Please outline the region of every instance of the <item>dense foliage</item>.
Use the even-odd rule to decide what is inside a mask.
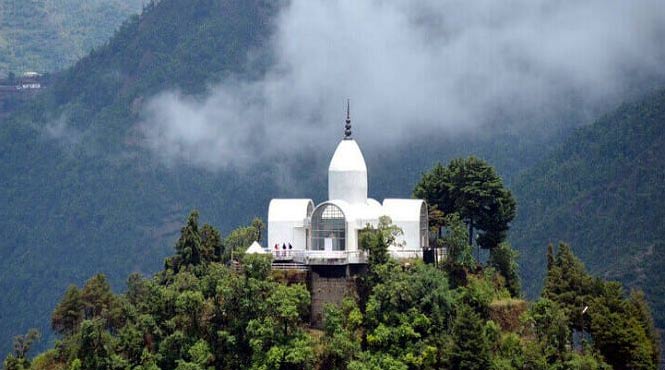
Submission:
[[[9,338],[36,326],[46,336],[37,346],[52,341],[46,318],[58,295],[71,282],[80,283],[95,272],[105,272],[112,287],[120,288],[125,277],[132,272],[151,274],[162,266],[158,261],[169,253],[167,245],[177,238],[180,215],[186,212],[185,205],[202,209],[224,232],[249,221],[255,215],[262,215],[270,197],[277,192],[262,170],[250,178],[231,173],[215,173],[183,167],[172,168],[163,166],[146,153],[138,143],[136,126],[142,101],[156,92],[170,88],[199,93],[211,82],[224,74],[242,69],[246,54],[268,34],[272,2],[249,1],[167,0],[147,7],[145,12],[126,21],[112,39],[68,69],[53,76],[49,89],[0,124],[0,220],[1,239],[0,286],[5,296],[0,302],[0,337]],[[9,350],[12,341],[5,339],[0,342],[0,349]],[[43,2],[15,1],[26,6]]]
[[[467,276],[466,284],[455,286],[450,285],[448,264],[439,268],[416,261],[401,263],[390,258],[386,248],[400,231],[383,219],[377,229],[367,228],[362,233],[362,248],[375,257],[370,260],[367,274],[360,277],[358,294],[350,293],[340,304],[327,306],[323,331],[308,327],[310,294],[304,284],[280,282],[272,272],[270,256],[236,254],[238,262],[223,257],[228,240],[221,241],[216,230],[208,225],[198,226],[198,214],[193,212],[182,229],[173,256],[167,259],[164,270],[147,279],[135,274],[128,276],[125,294],[114,294],[104,275],[95,275],[81,288],[71,285],[53,312],[51,325],[60,338],[52,349],[29,359],[28,350],[38,334],[32,331],[15,339],[15,350],[3,361],[6,370],[78,369],[83,370],[123,369],[144,370],[170,369],[189,370],[216,369],[441,369],[612,369],[657,369],[657,339],[648,307],[639,292],[626,297],[617,285],[587,275],[581,263],[564,244],[552,260],[543,297],[526,308],[524,304],[514,304],[512,309],[499,309],[510,296],[499,273],[491,267],[478,268]],[[578,320],[579,304],[577,296],[589,303],[588,320]],[[581,342],[573,340],[575,331],[582,329],[590,335]],[[466,240],[466,227],[461,227],[458,236]]]
[[[613,369],[657,369],[660,355],[659,337],[645,299],[643,293],[634,291],[627,297],[620,284],[616,282],[606,282],[587,273],[583,264],[572,252],[568,245],[560,243],[556,256],[552,255],[553,249],[548,247],[548,256],[549,264],[543,292],[543,297],[557,303],[561,309],[564,317],[568,320],[568,326],[582,334],[588,332],[592,338],[593,349],[598,351]]]
[[[323,198],[325,190],[325,166],[316,160],[331,154],[336,138],[331,138],[329,152],[324,148],[298,162],[298,187],[286,189],[275,184],[276,174],[270,162],[240,173],[233,171],[209,171],[183,166],[164,166],[143,150],[137,128],[144,102],[163,90],[178,90],[195,98],[205,93],[206,88],[232,74],[239,79],[260,76],[270,61],[263,41],[270,37],[273,16],[284,2],[235,0],[161,0],[154,6],[146,0],[146,13],[128,19],[109,42],[98,47],[74,66],[54,75],[50,89],[0,124],[0,254],[0,288],[5,296],[0,302],[0,348],[9,351],[12,337],[37,325],[45,338],[34,345],[43,346],[52,342],[46,318],[61,292],[72,282],[81,285],[88,276],[103,271],[113,289],[120,290],[125,276],[134,271],[150,275],[162,267],[161,259],[170,253],[166,246],[177,239],[180,219],[188,206],[200,209],[229,238],[227,232],[265,212],[270,198],[285,196]],[[633,285],[643,287],[650,304],[657,309],[656,323],[663,328],[662,311],[665,286],[653,283],[662,273],[663,243],[620,245],[624,237],[634,240],[660,234],[656,215],[662,201],[656,191],[662,171],[658,146],[634,156],[636,143],[660,140],[656,116],[642,120],[636,112],[658,112],[651,107],[625,114],[635,129],[614,132],[626,152],[625,163],[610,172],[617,178],[628,168],[630,187],[606,188],[596,194],[617,194],[614,189],[621,189],[621,199],[640,199],[645,207],[628,206],[626,216],[593,212],[586,218],[568,217],[551,208],[545,213],[534,212],[535,208],[559,202],[542,203],[551,192],[552,177],[542,181],[521,181],[517,192],[522,201],[515,225],[519,232],[515,241],[526,263],[522,266],[528,291],[535,297],[541,276],[533,273],[546,266],[541,247],[556,236],[572,241],[592,271],[600,271],[593,256],[607,255],[606,241],[615,241],[628,256],[612,274]],[[540,124],[529,124],[528,128],[466,136],[441,133],[406,138],[398,148],[365,151],[373,197],[378,198],[409,195],[417,175],[437,161],[473,154],[493,162],[509,184],[516,174],[545,157],[556,138],[569,132],[564,128],[580,124],[562,112],[551,130]],[[463,242],[450,254],[455,256],[448,279],[454,287],[467,284],[466,271],[475,272],[473,257]],[[558,163],[568,163],[566,152],[575,156],[575,163],[593,159],[592,165],[574,169],[580,175],[593,173],[593,164],[606,163],[593,156],[567,149],[541,168],[557,168]],[[23,7],[43,5],[63,9],[77,22],[87,23],[86,15],[68,5],[72,1],[11,1]],[[507,281],[513,276],[501,253],[491,262]],[[581,241],[570,225],[584,225],[585,230],[610,230]],[[572,196],[578,205],[612,202],[612,198],[587,201],[573,192],[556,199]],[[23,24],[33,25],[43,20],[43,11],[33,11]],[[582,136],[571,149],[605,136],[596,133]],[[240,246],[253,231],[248,229],[232,234]],[[594,182],[582,182],[570,187],[584,192]],[[76,2],[78,6],[95,7],[96,1]],[[642,131],[644,122],[651,122],[647,137]],[[43,36],[57,45],[56,33]],[[100,32],[86,27],[86,36]],[[570,173],[560,178],[575,182]],[[94,26],[111,30],[101,21]],[[514,297],[517,285],[508,285]],[[579,209],[568,204],[561,209]],[[233,247],[223,251],[230,257]],[[362,142],[361,124],[357,135]],[[647,182],[635,181],[643,175]],[[639,192],[627,191],[633,185]],[[104,21],[114,18],[106,14]]]
[[[429,206],[445,214],[457,213],[469,227],[469,244],[476,242],[481,247],[488,249],[493,249],[506,239],[510,223],[516,215],[516,203],[510,191],[504,187],[502,179],[498,176],[494,168],[484,161],[474,157],[464,159],[460,158],[453,160],[445,167],[440,163],[424,175],[414,190],[414,197],[426,200]],[[476,241],[474,237],[474,230],[479,230]]]
[[[665,159],[665,91],[661,90],[642,100],[624,105],[591,125],[577,130],[542,163],[523,174],[513,187],[520,202],[520,209],[511,234],[511,241],[529,263],[520,266],[527,293],[533,297],[539,291],[546,266],[543,246],[563,240],[568,241],[593,273],[619,280],[629,287],[642,289],[654,310],[655,323],[661,330],[665,328],[665,249]]]
[[[12,71],[18,74],[28,71],[51,72],[67,67],[86,54],[93,48],[103,44],[129,15],[138,13],[144,1],[138,0],[88,0],[84,1],[72,0],[0,0],[0,76],[5,75]]]

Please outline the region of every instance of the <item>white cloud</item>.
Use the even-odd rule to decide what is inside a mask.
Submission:
[[[142,126],[147,145],[166,161],[180,161],[208,168],[243,168],[263,159],[284,160],[320,144],[329,149],[342,134],[345,98],[351,97],[354,134],[366,145],[398,145],[405,136],[432,133],[463,134],[488,124],[518,127],[535,122],[541,124],[563,115],[580,118],[590,111],[618,103],[633,82],[662,77],[665,58],[665,7],[657,0],[610,1],[532,0],[493,1],[430,0],[416,1],[293,0],[279,13],[271,46],[276,62],[260,80],[251,81],[227,80],[212,88],[206,98],[198,100],[173,92],[162,93],[148,101]]]

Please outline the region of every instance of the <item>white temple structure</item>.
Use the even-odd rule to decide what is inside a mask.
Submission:
[[[276,261],[292,261],[308,265],[331,264],[357,264],[366,262],[366,255],[359,247],[359,231],[369,225],[376,227],[381,216],[388,216],[392,223],[402,229],[403,233],[388,250],[396,258],[421,258],[423,251],[428,245],[428,214],[426,202],[418,199],[385,199],[382,204],[368,197],[368,177],[366,164],[358,143],[352,138],[348,105],[344,139],[337,146],[330,163],[328,173],[328,200],[316,206],[311,199],[274,199],[270,202],[268,214],[268,245]]]

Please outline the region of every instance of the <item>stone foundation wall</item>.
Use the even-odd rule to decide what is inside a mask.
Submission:
[[[311,326],[317,328],[322,328],[324,321],[323,319],[324,309],[327,304],[331,304],[340,305],[343,299],[347,296],[352,296],[356,295],[356,289],[355,276],[352,269],[348,269],[343,265],[341,270],[339,266],[321,266],[319,267],[313,267],[310,273],[310,282],[309,286],[311,295]]]

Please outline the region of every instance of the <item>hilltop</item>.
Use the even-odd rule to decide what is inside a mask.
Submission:
[[[126,294],[114,295],[104,275],[98,274],[89,279],[82,288],[70,286],[54,310],[51,323],[61,340],[51,349],[31,358],[28,351],[38,335],[33,331],[17,338],[13,353],[7,356],[3,364],[6,370],[78,369],[82,370],[141,369],[207,370],[216,369],[423,370],[447,368],[462,370],[511,369],[633,369],[656,370],[658,365],[657,338],[648,308],[641,293],[626,294],[618,284],[591,277],[566,244],[548,252],[547,283],[541,298],[531,304],[512,296],[505,283],[516,267],[511,249],[505,245],[493,251],[493,260],[484,267],[472,259],[451,257],[471,254],[466,228],[459,217],[446,221],[450,230],[441,241],[449,247],[452,256],[439,266],[418,261],[400,262],[391,258],[387,248],[395,239],[395,227],[381,221],[376,229],[369,226],[359,232],[361,250],[369,255],[365,271],[355,275],[334,277],[335,266],[318,266],[329,271],[324,280],[334,280],[347,286],[347,294],[324,307],[322,328],[308,325],[317,289],[303,282],[311,281],[318,273],[275,269],[268,254],[237,254],[229,261],[229,240],[222,242],[218,231],[209,225],[199,226],[197,212],[192,213],[183,227],[172,257],[167,259],[164,269],[148,279],[134,273],[128,277]],[[577,298],[589,305],[580,318]]]

